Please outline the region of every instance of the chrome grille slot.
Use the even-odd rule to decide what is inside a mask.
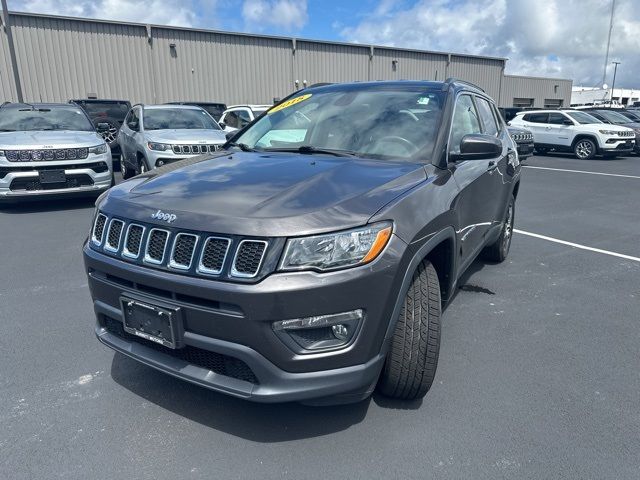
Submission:
[[[194,253],[198,240],[197,236],[193,234],[183,233],[179,233],[174,240],[169,262],[169,267],[178,269],[187,270],[191,267],[191,265]]]
[[[123,256],[131,258],[138,258],[140,253],[142,240],[144,233],[145,228],[143,226],[136,224],[129,224],[125,238],[124,245],[122,253]]]
[[[205,242],[202,252],[198,267],[198,272],[209,275],[217,275],[222,272],[227,254],[229,249],[230,241],[229,239],[217,237],[208,237]]]
[[[242,240],[239,245],[235,255],[231,271],[231,275],[236,277],[249,278],[255,277],[258,273],[262,264],[267,245],[267,242],[258,240]]]
[[[99,213],[96,218],[93,229],[92,234],[92,242],[96,245],[101,245],[103,240],[104,229],[107,219],[106,215]]]
[[[144,259],[145,262],[153,264],[162,264],[164,260],[167,242],[169,235],[168,231],[156,228],[153,228],[150,232],[147,241]]]
[[[119,249],[124,223],[123,221],[116,219],[112,219],[109,226],[105,243],[104,249],[108,251],[115,252]]]

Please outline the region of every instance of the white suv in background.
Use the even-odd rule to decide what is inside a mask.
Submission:
[[[599,154],[610,157],[632,152],[635,144],[635,132],[630,128],[603,123],[588,113],[576,110],[532,110],[519,112],[508,124],[532,131],[536,152],[543,153],[550,150],[561,151],[571,151],[580,159],[590,159]]]
[[[224,131],[228,133],[241,129],[263,113],[265,111],[274,105],[234,105],[225,110],[219,120],[219,124]]]

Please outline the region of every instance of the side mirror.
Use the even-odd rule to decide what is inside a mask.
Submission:
[[[228,132],[225,134],[225,138],[228,140],[232,140],[230,139],[233,138],[236,132],[237,131],[230,131],[232,132]]]
[[[223,122],[218,122],[218,123],[220,127],[220,128],[224,130],[226,128],[226,124]]]
[[[110,127],[111,126],[107,123],[98,123],[96,127],[96,131],[100,133],[103,133],[109,131]]]
[[[497,138],[493,136],[484,134],[470,134],[463,137],[460,144],[460,152],[450,154],[450,160],[454,162],[472,160],[480,160],[498,157],[502,152],[502,142]]]
[[[564,119],[563,121],[563,125],[574,125],[574,123],[569,119]]]

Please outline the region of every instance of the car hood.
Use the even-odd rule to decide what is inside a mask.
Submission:
[[[0,133],[0,149],[35,149],[58,148],[89,147],[98,145],[105,142],[96,132],[82,131],[20,131],[18,132],[6,132]]]
[[[423,164],[288,153],[233,152],[206,158],[198,157],[162,167],[111,189],[110,193],[99,207],[109,213],[149,223],[161,223],[150,216],[160,210],[177,216],[170,226],[219,233],[270,237],[304,235],[363,225],[384,206],[409,189],[426,180],[427,175]]]
[[[626,125],[630,124],[622,125],[603,123],[591,123],[589,124],[583,124],[579,126],[586,130],[590,130],[595,132],[601,130],[607,130],[619,132],[620,131],[625,131],[632,130],[632,127]]]
[[[209,144],[211,143],[218,144],[226,142],[225,132],[221,130],[205,129],[166,129],[164,130],[154,130],[146,132],[146,137],[149,141],[161,143],[190,144],[205,143]]]

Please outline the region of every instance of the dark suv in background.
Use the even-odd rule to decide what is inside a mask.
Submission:
[[[120,148],[117,142],[117,136],[120,128],[131,106],[130,102],[126,100],[83,99],[70,100],[70,102],[80,106],[88,115],[96,127],[100,124],[108,124],[108,128],[103,129],[100,133],[111,150],[113,156],[120,156]]]
[[[521,171],[514,145],[492,99],[474,85],[450,79],[445,82],[410,81],[339,84],[299,90],[232,138],[222,151],[167,165],[116,186],[98,200],[90,236],[82,249],[97,321],[96,335],[102,343],[153,368],[220,392],[261,402],[300,401],[316,404],[357,401],[368,397],[377,386],[384,395],[402,399],[422,398],[433,383],[439,354],[441,307],[453,298],[460,276],[481,252],[492,262],[504,261],[509,251]]]

